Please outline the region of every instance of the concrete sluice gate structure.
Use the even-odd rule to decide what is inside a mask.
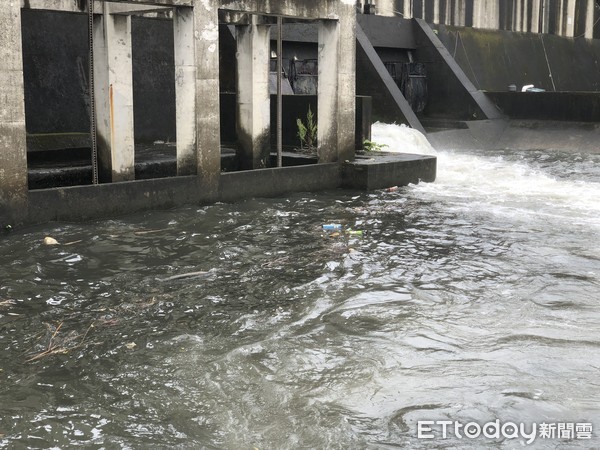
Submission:
[[[439,146],[510,147],[534,138],[538,149],[561,138],[568,145],[573,132],[592,145],[600,112],[600,96],[571,91],[598,91],[600,75],[590,70],[600,49],[594,38],[599,11],[594,2],[567,0],[430,0],[377,1],[333,0],[236,0],[9,0],[0,11],[0,226],[61,220],[82,220],[142,210],[334,188],[373,189],[436,179],[436,156],[403,154],[361,155],[373,120],[410,125]],[[507,85],[533,84],[547,92],[507,92]],[[569,75],[565,55],[571,55],[585,74]],[[299,119],[308,130],[303,142],[298,141]],[[554,141],[546,139],[545,129],[554,130]],[[316,126],[310,127],[309,110]]]

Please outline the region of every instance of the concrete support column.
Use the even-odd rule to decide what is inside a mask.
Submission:
[[[519,32],[523,31],[522,13],[523,7],[523,0],[516,0],[515,5],[515,24],[514,31],[518,31]]]
[[[494,29],[499,29],[499,3],[494,0],[479,0],[474,2],[474,12],[473,27],[477,28]]]
[[[433,15],[433,20],[434,24],[439,24],[440,22],[440,0],[435,0],[433,8],[434,8]]]
[[[133,103],[132,51],[131,40],[131,16],[110,15],[110,6],[106,4],[104,15],[97,15],[94,20],[94,71],[97,120],[99,178],[101,182],[113,182],[133,180],[135,176],[134,163],[134,126]]]
[[[404,9],[403,14],[406,19],[412,18],[412,1],[410,0],[405,0],[404,3]]]
[[[541,23],[542,23],[540,31],[542,33],[548,33],[549,31],[550,12],[549,1],[551,0],[541,0],[542,2],[542,7],[541,14],[542,18]]]
[[[455,14],[454,23],[457,26],[465,26],[466,20],[466,4],[465,0],[456,0]]]
[[[9,211],[25,211],[28,193],[27,176],[26,137],[24,101],[24,90],[21,31],[21,6],[19,1],[12,1],[0,6],[0,161],[0,225],[7,225],[18,217],[9,216]]]
[[[193,8],[187,7],[180,7],[175,9],[173,17],[174,37],[175,90],[176,94],[176,127],[177,175],[191,175],[196,174],[198,165],[196,151],[196,76]]]
[[[529,20],[528,9],[528,3],[530,3],[526,0],[523,1],[522,20],[522,31],[527,32],[531,31],[528,25]]]
[[[270,153],[270,106],[269,83],[270,48],[270,26],[261,23],[261,17],[253,15],[249,25],[237,26],[237,81],[238,87],[237,110],[237,130],[240,154],[240,162],[243,169],[257,169],[267,167]]]
[[[568,0],[566,7],[566,19],[565,36],[570,37],[574,37],[575,33],[575,20],[576,4],[576,0]]]
[[[395,16],[394,9],[395,11],[395,1],[393,0],[378,0],[374,3],[376,4],[377,14],[379,15],[392,17]]]
[[[355,152],[355,134],[356,120],[355,116],[356,106],[356,17],[351,7],[339,1],[339,49],[337,57],[338,61],[338,94],[337,127],[338,161],[354,160]]]
[[[588,0],[587,3],[586,15],[585,36],[586,39],[593,39],[593,35],[595,19],[595,0]]]
[[[540,31],[540,19],[541,9],[540,0],[532,0],[532,13],[531,22],[532,22],[530,31],[533,33],[539,33]]]
[[[317,137],[319,162],[333,162],[337,161],[338,132],[337,127],[338,103],[338,73],[340,33],[340,26],[338,21],[320,21],[318,35],[318,133]]]
[[[558,10],[556,18],[556,32],[554,32],[558,35],[564,35],[566,31],[564,17],[564,1],[566,0],[558,0],[559,5],[557,9]]]
[[[219,64],[218,2],[201,1],[203,2],[195,2],[194,15],[195,58],[196,72],[196,146],[198,167],[196,172],[201,179],[202,188],[216,198],[218,194],[221,163],[220,134]]]

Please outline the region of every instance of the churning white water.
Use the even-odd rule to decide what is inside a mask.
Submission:
[[[586,225],[596,230],[600,229],[600,179],[592,166],[599,162],[600,156],[573,152],[545,152],[538,150],[517,154],[509,152],[475,152],[467,153],[451,149],[436,151],[419,131],[400,125],[375,123],[372,130],[373,140],[387,145],[385,151],[436,155],[438,159],[438,175],[435,183],[421,185],[417,190],[424,198],[433,196],[443,201],[450,207],[460,209],[476,209],[493,214],[510,216],[517,221],[538,219],[564,221],[563,225]],[[577,165],[585,167],[580,171],[575,170]]]

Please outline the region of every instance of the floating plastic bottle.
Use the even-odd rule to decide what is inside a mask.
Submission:
[[[323,224],[322,228],[325,230],[329,231],[340,230],[342,229],[342,225],[341,224],[337,224],[334,223],[330,224]]]
[[[363,231],[361,230],[346,230],[346,234],[352,236],[357,236],[362,237],[363,235]]]

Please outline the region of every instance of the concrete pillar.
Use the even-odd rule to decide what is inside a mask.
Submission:
[[[575,20],[576,4],[576,0],[568,0],[566,7],[566,23],[565,32],[567,37],[574,37],[575,33]]]
[[[0,7],[0,179],[0,225],[4,226],[18,218],[9,211],[25,212],[28,192],[27,181],[26,134],[25,123],[21,25],[21,6],[19,1],[11,1]]]
[[[542,18],[541,23],[541,28],[540,32],[543,33],[547,33],[549,32],[550,10],[549,4],[550,0],[541,0],[542,2],[542,7],[541,14]]]
[[[259,16],[253,15],[250,24],[237,26],[237,81],[238,87],[237,110],[237,132],[240,149],[240,162],[243,169],[257,169],[267,167],[270,153],[270,106],[269,83],[270,47],[270,26],[263,24]]]
[[[339,2],[339,32],[338,75],[338,107],[337,111],[338,155],[337,161],[353,160],[355,153],[355,137],[356,85],[356,16],[352,8],[343,2]]]
[[[339,59],[338,55],[340,36],[339,21],[320,21],[318,35],[318,133],[317,137],[319,162],[337,162],[337,140],[338,88],[338,67]]]
[[[433,15],[433,20],[434,24],[439,24],[440,22],[440,0],[435,0],[433,8],[434,8]]]
[[[195,2],[194,15],[195,58],[196,70],[196,146],[198,166],[197,173],[201,180],[202,188],[209,194],[216,198],[218,194],[221,162],[220,137],[220,109],[219,86],[219,51],[218,2],[201,1],[203,2]]]
[[[588,0],[587,3],[586,15],[585,36],[586,39],[593,39],[593,35],[595,19],[595,0]]]
[[[196,75],[193,8],[185,7],[175,8],[173,17],[174,33],[174,53],[175,75],[176,107],[176,129],[177,175],[191,175],[196,174],[198,165],[196,151]]]
[[[131,16],[110,15],[110,6],[106,4],[104,16],[96,15],[94,22],[94,73],[97,122],[99,176],[100,182],[113,182],[133,180],[135,176],[134,161],[135,150],[134,145],[133,86],[132,65],[131,26]]]
[[[566,0],[558,0],[557,14],[556,19],[556,30],[555,34],[560,35],[564,35],[565,31],[566,31],[565,27],[564,14],[564,1]]]
[[[396,15],[394,11],[395,9],[395,0],[378,0],[375,1],[377,13],[379,15],[392,17]]]
[[[532,9],[531,26],[531,30],[529,30],[533,33],[539,33],[540,31],[540,19],[541,9],[540,0],[532,0]]]
[[[519,31],[517,32],[523,31],[522,13],[523,7],[523,0],[516,0],[515,5],[516,10],[515,11],[515,26],[514,31]]]
[[[499,29],[499,3],[494,0],[479,0],[474,2],[474,10],[473,27],[477,28],[494,29]]]
[[[531,31],[528,25],[529,20],[528,9],[528,3],[530,3],[526,0],[523,1],[522,20],[522,31],[527,32]]]
[[[464,0],[456,0],[455,16],[454,21],[454,22],[456,26],[465,26],[466,20],[466,1]]]
[[[412,1],[410,0],[405,0],[404,3],[404,10],[402,11],[405,19],[406,18],[407,19],[412,18]]]

